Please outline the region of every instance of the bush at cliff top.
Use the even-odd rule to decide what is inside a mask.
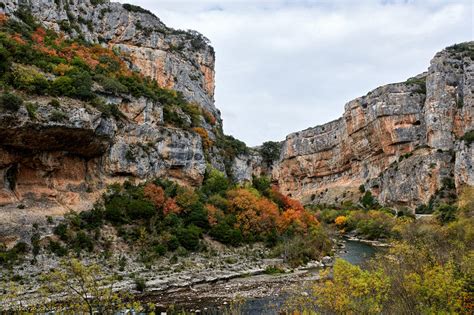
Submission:
[[[125,4],[122,5],[124,9],[131,12],[147,14],[154,16],[155,16],[153,13],[148,10],[145,9],[139,6],[134,5],[125,3]],[[94,1],[98,1],[100,0],[96,0]]]
[[[232,174],[232,165],[234,161],[235,157],[241,154],[245,154],[249,153],[249,149],[247,147],[245,143],[228,135],[224,135],[221,130],[217,135],[216,144],[217,148],[219,148],[224,158],[224,162],[226,173],[230,175]]]
[[[280,158],[281,147],[280,143],[271,141],[268,141],[263,143],[260,150],[263,160],[267,165],[271,165],[272,163]]]

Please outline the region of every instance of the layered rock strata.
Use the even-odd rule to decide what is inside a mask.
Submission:
[[[348,200],[357,201],[364,188],[376,195],[380,203],[387,205],[403,205],[411,207],[428,203],[430,199],[442,190],[447,183],[453,181],[459,191],[464,185],[474,185],[473,154],[473,144],[462,140],[465,134],[474,129],[473,119],[474,109],[474,64],[472,53],[474,46],[472,42],[444,50],[434,57],[427,72],[404,82],[383,86],[347,103],[342,117],[326,124],[288,135],[283,143],[280,160],[275,163],[272,174],[274,181],[278,183],[282,191],[307,203],[319,203],[338,204]]]

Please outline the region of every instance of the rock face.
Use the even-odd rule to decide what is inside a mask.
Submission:
[[[359,188],[361,184],[377,196],[380,203],[388,205],[402,205],[412,207],[426,203],[453,180],[458,190],[465,185],[474,185],[473,154],[473,144],[461,139],[463,135],[474,129],[473,119],[474,109],[474,63],[472,54],[473,42],[442,51],[433,58],[428,72],[404,82],[380,87],[346,104],[344,117],[326,124],[288,135],[283,144],[280,160],[273,166],[272,177],[279,185],[282,191],[307,203],[321,203],[338,204],[346,200],[357,201],[360,195]]]
[[[217,115],[218,111],[214,105],[214,71],[215,57],[213,48],[209,45],[207,39],[195,31],[182,31],[169,28],[150,12],[138,7],[124,5],[107,1],[73,0],[69,1],[43,0],[4,0],[5,6],[3,10],[6,14],[12,14],[22,5],[27,5],[35,16],[46,26],[60,32],[68,25],[71,29],[67,36],[76,37],[82,36],[86,41],[103,44],[113,49],[117,49],[126,54],[130,57],[131,67],[138,70],[145,75],[157,80],[160,86],[174,89],[183,93],[188,100],[199,104]]]
[[[206,163],[202,135],[189,128],[185,129],[176,128],[164,123],[163,106],[157,101],[125,95],[112,95],[100,92],[100,87],[94,86],[95,90],[110,104],[115,104],[125,116],[120,118],[107,117],[88,103],[65,97],[59,98],[60,108],[51,104],[51,97],[28,96],[27,101],[37,105],[35,117],[31,118],[24,105],[16,112],[0,111],[0,223],[0,239],[18,232],[20,226],[32,224],[48,215],[63,214],[68,211],[90,209],[108,185],[115,182],[122,182],[127,179],[138,180],[162,176],[172,178],[184,184],[197,185],[201,183],[206,169]],[[216,119],[215,126],[211,126],[202,118],[201,125],[211,139],[217,138],[213,132],[221,126],[220,112],[214,107],[214,51],[203,36],[193,31],[179,31],[168,28],[154,15],[141,8],[103,1],[76,0],[60,1],[51,0],[21,1],[5,0],[0,7],[0,13],[12,18],[21,5],[28,7],[36,18],[46,26],[73,38],[81,38],[121,52],[130,68],[158,81],[161,86],[182,92],[187,101],[204,109]],[[215,165],[222,169],[223,162],[218,150],[210,150],[209,157]],[[182,118],[186,121],[192,121],[183,113]],[[68,26],[68,32],[63,31]]]
[[[124,110],[127,117],[122,120],[106,118],[96,109],[73,99],[61,98],[61,110],[66,118],[56,122],[51,120],[51,115],[55,110],[49,103],[49,97],[39,97],[32,100],[39,105],[34,122],[23,107],[16,113],[3,113],[0,117],[0,218],[3,222],[0,234],[10,235],[19,232],[18,226],[44,220],[45,216],[62,214],[70,210],[80,211],[90,209],[109,183],[124,181],[129,178],[140,180],[156,177],[169,177],[186,184],[198,185],[202,180],[206,167],[201,137],[197,133],[162,125],[160,104],[147,104],[144,99],[132,99]]]

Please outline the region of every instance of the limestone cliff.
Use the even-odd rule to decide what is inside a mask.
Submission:
[[[220,169],[224,169],[224,158],[215,144],[218,137],[223,137],[220,114],[214,105],[214,52],[207,39],[195,31],[179,31],[168,28],[155,16],[142,8],[103,1],[76,0],[60,1],[50,0],[24,1],[8,0],[1,3],[0,14],[3,19],[17,20],[16,12],[21,8],[27,10],[46,28],[53,29],[66,38],[98,44],[111,49],[124,60],[133,71],[156,80],[160,86],[181,92],[188,104],[202,108],[201,116],[193,117],[177,108],[178,119],[188,128],[177,127],[164,120],[164,105],[159,101],[126,93],[109,93],[94,82],[93,90],[107,105],[115,105],[120,111],[121,117],[106,116],[88,102],[69,97],[27,94],[18,90],[26,102],[16,111],[0,110],[0,220],[2,224],[0,238],[18,234],[20,226],[43,220],[46,215],[59,215],[71,210],[90,209],[99,198],[108,184],[128,179],[137,180],[163,176],[191,185],[198,185],[202,181],[208,161]],[[15,65],[29,72],[40,73],[36,67]],[[26,103],[34,105],[34,116],[30,112]],[[191,123],[195,118],[200,128],[192,128]],[[54,80],[51,74],[43,74],[49,80]]]
[[[30,8],[34,16],[40,20],[46,26],[73,38],[79,38],[90,42],[103,44],[127,54],[130,58],[130,66],[147,76],[157,80],[161,86],[174,89],[183,93],[187,99],[198,103],[214,113],[219,113],[214,104],[214,70],[215,58],[214,51],[205,37],[194,31],[175,30],[167,27],[160,19],[147,10],[131,5],[124,5],[106,0],[97,1],[85,0],[4,0],[5,6],[3,10],[7,15],[12,15],[21,5]]]
[[[380,203],[388,205],[403,205],[411,207],[427,203],[453,181],[459,191],[463,185],[474,185],[473,154],[473,144],[461,139],[465,134],[474,129],[473,117],[474,111],[474,42],[450,47],[437,54],[431,62],[428,72],[403,82],[380,87],[346,104],[343,116],[333,122],[288,135],[283,143],[281,157],[274,165],[272,175],[282,191],[307,203],[323,203],[336,204],[348,200],[357,201],[360,195],[359,188],[362,185],[376,195]]]

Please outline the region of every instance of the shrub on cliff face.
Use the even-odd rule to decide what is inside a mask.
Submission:
[[[465,141],[466,143],[470,145],[473,141],[474,143],[474,130],[471,130],[467,132],[461,137],[461,140]]]
[[[378,204],[376,200],[370,191],[366,191],[364,195],[361,197],[360,201],[363,207],[367,209],[371,209],[377,206]]]
[[[94,79],[100,83],[105,91],[110,93],[113,94],[117,94],[128,93],[128,88],[115,78],[108,77],[105,75],[99,74],[94,77]]]
[[[89,73],[77,69],[72,71],[71,71],[65,76],[60,77],[53,81],[51,88],[52,95],[64,95],[77,98],[84,100],[89,100],[93,98],[92,87],[93,82],[91,77]]]
[[[195,104],[185,104],[182,108],[183,112],[189,116],[191,120],[191,127],[200,127],[201,123],[201,119],[202,113],[200,108],[199,105]]]
[[[56,79],[52,82],[51,87],[51,93],[58,96],[61,95],[68,95],[71,91],[73,88],[72,86],[73,82],[72,78],[63,76]]]
[[[204,128],[200,127],[194,127],[192,130],[197,133],[201,138],[203,150],[207,151],[212,147],[213,143],[213,141],[209,138],[209,134],[208,133]]]
[[[8,50],[2,46],[0,44],[0,78],[6,76],[9,71],[10,71],[11,63],[12,58]]]
[[[12,248],[8,250],[1,243],[0,246],[0,266],[5,267],[11,267],[23,259],[24,255],[26,254],[29,249],[26,243],[22,242],[19,242]]]
[[[15,88],[20,89],[26,90],[27,92],[34,93],[41,95],[46,94],[49,89],[49,81],[38,71],[34,67],[26,66],[16,65],[11,73],[11,83]]]
[[[25,107],[28,113],[28,116],[32,119],[36,119],[36,113],[39,106],[38,103],[31,103],[29,102],[25,104]]]
[[[422,94],[426,94],[426,77],[421,77],[417,78],[413,77],[414,78],[408,78],[410,79],[406,80],[405,84],[413,85],[417,86],[417,88],[415,92]]]
[[[18,111],[21,106],[23,103],[23,99],[20,97],[14,94],[10,93],[6,93],[2,95],[0,95],[0,108],[2,108],[11,111]]]
[[[53,110],[50,114],[49,118],[50,118],[51,121],[56,122],[60,122],[64,121],[67,117],[67,116],[63,111],[59,110]]]

